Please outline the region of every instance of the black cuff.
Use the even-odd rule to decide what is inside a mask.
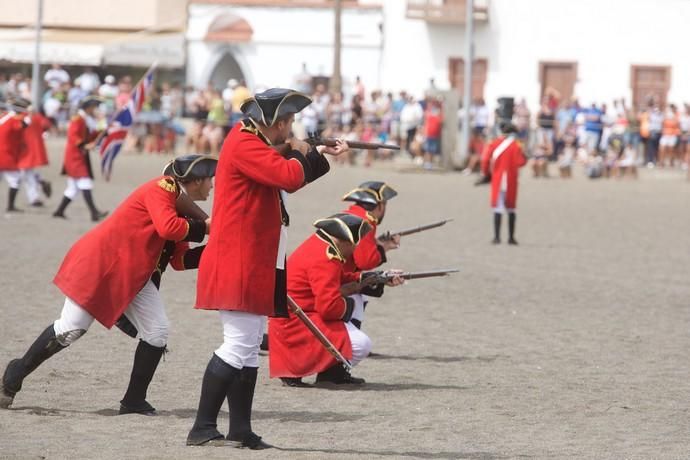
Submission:
[[[383,283],[367,286],[361,289],[360,293],[372,297],[379,297],[383,296],[385,284]]]
[[[184,269],[197,269],[199,265],[200,258],[206,246],[207,245],[203,245],[190,249],[186,251],[183,257],[183,263]]]
[[[349,297],[344,298],[346,306],[345,312],[341,318],[343,322],[349,322],[351,319],[354,311],[355,305],[355,300]]]
[[[313,177],[306,182],[311,182],[319,178],[328,173],[330,169],[330,165],[327,159],[314,148],[310,150],[306,157],[310,164]]]
[[[202,242],[204,240],[206,233],[206,224],[204,221],[195,219],[187,219],[189,226],[189,230],[187,236],[182,241]]]
[[[379,266],[387,262],[386,252],[383,246],[379,244],[377,244],[377,249],[380,255],[381,260],[379,264],[376,266]]]
[[[303,154],[296,150],[292,150],[284,156],[287,160],[295,159],[299,161],[302,166],[304,173],[304,183],[308,183],[311,182],[313,174],[311,168],[311,164]]]

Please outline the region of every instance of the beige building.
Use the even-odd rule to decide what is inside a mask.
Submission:
[[[184,66],[184,35],[187,0],[44,0],[41,62],[45,64],[56,62],[64,65],[146,67],[156,60],[160,68],[180,68]],[[32,63],[34,55],[35,35],[34,25],[37,15],[37,2],[32,0],[25,2],[18,9],[16,0],[0,0],[0,64]]]

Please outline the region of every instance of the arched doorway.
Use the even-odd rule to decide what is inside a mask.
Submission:
[[[225,88],[229,79],[234,79],[239,82],[246,79],[237,61],[230,52],[226,52],[219,60],[212,71],[210,76],[209,81],[214,87],[221,90]]]

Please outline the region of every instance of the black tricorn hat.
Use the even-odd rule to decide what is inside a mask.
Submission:
[[[279,88],[272,88],[263,92],[255,94],[255,96],[244,101],[241,107],[241,111],[250,118],[268,127],[272,126],[278,118],[285,115],[298,113],[306,107],[312,102],[311,98],[304,94],[291,89]]]
[[[86,109],[90,107],[96,106],[100,106],[104,101],[104,100],[98,97],[94,96],[89,96],[81,100],[80,105],[79,104],[80,109]]]
[[[375,206],[380,203],[390,200],[397,195],[397,191],[385,183],[377,181],[369,181],[363,183],[357,188],[349,192],[343,197],[343,201],[352,201],[357,203]]]
[[[371,225],[363,219],[352,214],[343,213],[339,213],[327,218],[317,220],[313,225],[323,232],[332,237],[347,241],[353,244],[357,244],[365,234],[372,230]]]
[[[31,105],[31,101],[27,99],[20,97],[16,97],[18,98],[11,99],[10,102],[14,109],[20,111],[26,111]]]
[[[218,160],[216,156],[196,154],[188,154],[177,158],[169,162],[164,168],[163,175],[172,176],[179,180],[188,180],[201,179],[215,176],[216,168]]]

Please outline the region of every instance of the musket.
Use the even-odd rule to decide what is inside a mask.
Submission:
[[[336,360],[342,364],[347,371],[352,371],[352,365],[322,332],[318,328],[290,296],[287,296],[287,301],[290,311],[296,315],[305,325],[324,347]]]
[[[399,145],[353,141],[345,141],[351,149],[355,149],[374,150],[379,149],[400,150]],[[319,146],[324,146],[333,147],[337,146],[338,139],[334,138],[323,138],[311,135],[303,141],[314,147]],[[272,146],[282,155],[286,155],[291,150],[290,143],[284,143]]]
[[[379,149],[400,150],[400,146],[392,144],[375,143],[355,141],[346,141],[349,147],[353,149],[374,150]],[[338,139],[334,138],[323,138],[312,133],[305,141],[306,142],[313,146],[317,146],[321,145],[331,147],[337,146]]]
[[[444,225],[448,222],[452,221],[454,219],[446,219],[444,220],[425,225],[415,227],[392,233],[388,231],[377,238],[383,241],[391,240],[395,236],[404,236],[420,232],[439,227]]]
[[[458,269],[445,269],[441,270],[437,270],[413,272],[408,272],[398,273],[386,271],[374,272],[364,273],[360,282],[353,282],[342,285],[340,291],[342,296],[348,296],[359,292],[366,287],[388,282],[397,276],[405,280],[409,280],[436,277],[448,276],[449,274],[458,272]]]
[[[180,193],[177,199],[176,204],[176,209],[179,215],[184,216],[188,218],[205,221],[209,217],[207,213],[201,208],[185,193]]]

